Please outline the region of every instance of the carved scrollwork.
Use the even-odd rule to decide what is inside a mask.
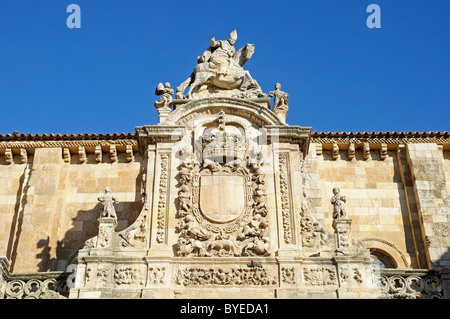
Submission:
[[[441,280],[436,276],[420,276],[416,275],[406,276],[399,274],[388,276],[384,275],[376,277],[377,286],[382,294],[380,298],[387,299],[432,299],[436,298],[440,299],[443,298]]]
[[[218,257],[245,256],[270,256],[269,241],[266,232],[268,226],[267,215],[265,182],[263,170],[263,164],[259,157],[254,161],[245,156],[246,141],[239,133],[227,132],[225,128],[224,114],[220,113],[218,119],[220,126],[215,134],[205,135],[203,142],[204,155],[202,163],[186,160],[179,165],[178,219],[177,231],[180,235],[177,244],[177,256],[214,256]]]
[[[63,299],[67,297],[68,293],[68,289],[66,283],[66,277],[59,278],[35,279],[25,280],[27,279],[15,279],[8,282],[6,286],[5,293],[5,298],[8,299]]]
[[[302,239],[302,246],[316,250],[319,250],[323,248],[328,247],[331,249],[333,238],[329,231],[328,231],[312,216],[311,211],[311,207],[304,193],[304,197],[301,209],[300,216],[300,224]]]

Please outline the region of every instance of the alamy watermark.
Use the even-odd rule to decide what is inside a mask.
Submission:
[[[371,4],[367,7],[366,11],[367,13],[371,13],[367,18],[366,23],[367,27],[371,29],[376,28],[381,28],[381,9],[379,5],[375,4]]]
[[[67,13],[71,13],[67,18],[66,23],[67,27],[71,29],[76,28],[81,28],[81,9],[79,5],[75,4],[71,4],[67,7],[66,11]]]

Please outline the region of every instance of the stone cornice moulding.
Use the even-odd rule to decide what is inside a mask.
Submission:
[[[261,126],[270,125],[286,125],[269,109],[270,103],[270,99],[244,99],[220,97],[208,98],[192,100],[186,100],[186,103],[179,102],[174,101],[176,107],[163,124],[164,125],[182,125],[191,119],[195,118],[196,114],[200,115],[202,112],[209,111],[212,113],[217,113],[222,109],[226,114],[239,115],[251,119]],[[191,113],[195,116],[188,117]]]

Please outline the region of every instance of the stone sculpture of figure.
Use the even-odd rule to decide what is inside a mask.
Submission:
[[[333,218],[336,219],[341,218],[345,218],[346,216],[346,212],[344,206],[345,201],[346,203],[346,197],[340,194],[340,189],[338,188],[333,188],[333,192],[334,196],[331,198],[331,202],[333,205]]]
[[[102,217],[109,217],[113,218],[117,220],[117,215],[113,204],[118,204],[119,202],[112,194],[112,193],[109,187],[105,188],[104,193],[102,196],[98,197],[98,201],[103,205],[103,210],[101,216]]]
[[[288,99],[289,95],[285,92],[281,91],[281,87],[280,83],[276,83],[275,86],[275,91],[273,91],[269,92],[269,96],[274,98],[274,105],[273,110],[287,110],[288,108]]]
[[[209,67],[216,72],[216,74],[228,75],[232,68],[242,68],[233,58],[236,52],[234,45],[237,39],[237,33],[235,29],[229,36],[229,40],[220,41],[216,41],[214,35],[211,40],[211,44],[209,49],[204,53],[200,59],[200,62],[205,62],[209,61]]]
[[[260,87],[257,82],[253,79],[248,71],[244,70],[243,66],[248,59],[250,59],[254,52],[254,45],[249,44],[237,51],[234,45],[237,39],[237,33],[235,29],[229,36],[228,40],[222,40],[216,41],[214,36],[212,37],[209,48],[198,58],[196,67],[190,77],[177,88],[176,99],[206,97],[216,94],[233,97],[245,96],[246,97],[262,97],[267,95],[262,92]],[[187,95],[185,97],[183,92],[190,87]]]
[[[156,89],[155,94],[155,95],[160,96],[161,96],[159,101],[155,101],[155,106],[157,109],[165,107],[166,108],[171,108],[172,102],[172,97],[174,93],[174,91],[171,87],[170,83],[165,83],[164,87],[160,82]]]

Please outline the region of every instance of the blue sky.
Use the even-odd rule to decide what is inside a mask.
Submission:
[[[168,82],[175,88],[191,74],[198,56],[208,47],[212,35],[224,41],[235,28],[238,33],[237,50],[248,42],[256,45],[255,53],[245,66],[267,94],[280,81],[283,90],[290,94],[287,122],[292,125],[309,126],[315,131],[349,132],[380,131],[450,131],[450,125],[450,0],[405,1],[359,0],[257,1],[171,1],[27,0],[2,1],[0,9],[0,134],[11,134],[17,129],[24,134],[135,133],[135,126],[158,123],[158,115],[152,103],[159,98],[154,95],[156,84]],[[381,7],[381,29],[368,29],[366,7],[373,2]],[[68,4],[79,4],[81,11],[81,29],[69,29],[66,24]]]

